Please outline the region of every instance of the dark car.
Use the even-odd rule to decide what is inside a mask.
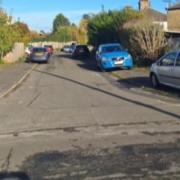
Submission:
[[[75,58],[79,57],[88,58],[90,56],[90,52],[87,46],[88,45],[76,45],[72,53],[72,57]]]
[[[54,49],[52,45],[44,45],[44,46],[47,50],[50,55],[52,55],[54,53]]]
[[[49,59],[50,56],[48,51],[47,48],[43,47],[34,47],[32,50],[32,52],[30,56],[30,61],[33,62],[41,62],[48,63]]]

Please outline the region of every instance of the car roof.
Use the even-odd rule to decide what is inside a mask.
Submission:
[[[103,47],[116,46],[121,46],[121,44],[117,43],[110,43],[106,44],[102,44],[98,47]]]

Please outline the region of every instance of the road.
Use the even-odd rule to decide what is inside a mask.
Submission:
[[[40,180],[79,179],[175,179],[180,179],[180,105],[176,102],[160,99],[156,96],[146,96],[143,94],[131,92],[125,87],[121,86],[117,86],[115,80],[109,78],[107,74],[99,72],[93,62],[89,60],[73,60],[61,54],[52,57],[50,64],[39,64],[27,80],[15,91],[7,97],[0,101],[0,166],[2,173],[0,173],[0,178],[5,175],[23,177],[26,179]]]

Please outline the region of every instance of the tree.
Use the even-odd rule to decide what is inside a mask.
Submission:
[[[9,19],[9,18],[5,11],[1,8],[0,9],[0,26],[8,23]]]
[[[55,32],[59,29],[58,28],[65,26],[70,26],[70,22],[69,22],[68,18],[67,18],[62,14],[60,14],[62,13],[58,14],[55,18],[53,22],[53,32]]]
[[[80,22],[78,30],[78,42],[82,44],[86,44],[88,41],[87,28],[89,20],[89,19],[83,17]]]
[[[136,19],[136,18],[140,17],[140,13],[137,11],[130,8],[126,8],[120,11],[116,11],[102,12],[93,17],[89,20],[88,27],[88,31],[89,43],[96,46],[102,43],[117,42],[121,41],[121,37],[119,35],[119,30],[123,28],[123,24],[132,19]]]
[[[154,24],[152,22],[144,21],[146,22],[141,22],[139,25],[135,26],[132,32],[130,37],[131,49],[135,49],[133,50],[136,51],[137,54],[139,54],[138,60],[144,63],[144,65],[148,65],[152,63],[156,60],[163,54],[167,47],[167,42],[164,33],[163,29],[160,25]]]
[[[11,50],[13,46],[15,41],[16,41],[17,37],[19,38],[17,31],[13,29],[12,24],[11,26],[11,21],[10,21],[11,19],[3,9],[0,9],[0,60],[2,60],[2,59],[6,53],[10,51]]]
[[[27,24],[26,24],[22,22],[15,22],[12,26],[15,31],[16,31],[17,35],[18,35],[20,36],[16,38],[17,43],[18,42],[22,42],[26,44],[30,42],[31,40],[31,35],[30,30]]]
[[[15,34],[13,30],[10,26],[4,25],[0,27],[0,60],[2,60],[2,59],[7,52],[11,50],[14,44],[13,38],[12,38]]]

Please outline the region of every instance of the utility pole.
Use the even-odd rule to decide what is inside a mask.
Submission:
[[[102,13],[103,12],[105,12],[105,8],[103,3],[101,6]]]

